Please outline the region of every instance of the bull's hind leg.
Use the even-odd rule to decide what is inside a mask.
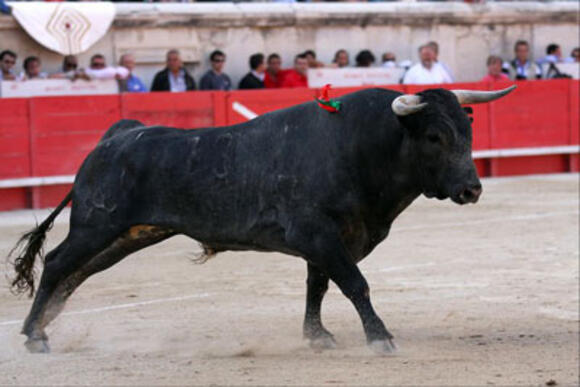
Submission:
[[[323,327],[321,320],[321,306],[323,298],[328,288],[329,277],[311,264],[308,264],[306,307],[305,317],[303,327],[304,338],[309,339],[311,347],[323,349],[335,348],[336,344],[333,335]]]
[[[22,332],[28,336],[26,347],[32,352],[49,352],[48,338],[43,329],[61,312],[68,298],[80,284],[93,274],[105,270],[121,260],[128,255],[147,246],[157,243],[175,234],[172,230],[164,229],[153,226],[135,226],[103,247],[92,250],[71,249],[70,242],[66,241],[55,250],[51,260],[47,261],[36,297],[31,311],[26,321]],[[79,240],[87,240],[83,238]]]

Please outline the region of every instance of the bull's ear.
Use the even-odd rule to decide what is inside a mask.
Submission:
[[[415,113],[419,112],[427,106],[427,103],[421,103],[421,97],[416,95],[406,94],[398,97],[392,102],[391,107],[394,113],[399,116],[404,116]]]
[[[471,116],[473,113],[473,108],[469,106],[465,107],[463,107],[463,109],[468,116],[470,123],[473,123],[474,120],[472,116]]]

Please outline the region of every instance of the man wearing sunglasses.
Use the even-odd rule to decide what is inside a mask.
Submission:
[[[9,50],[5,50],[0,53],[0,81],[5,80],[15,80],[16,76],[13,74],[12,69],[16,63],[17,55],[13,52]]]
[[[200,82],[200,90],[231,90],[232,83],[229,76],[223,72],[226,57],[224,53],[218,50],[214,50],[210,55],[211,69],[205,73]]]

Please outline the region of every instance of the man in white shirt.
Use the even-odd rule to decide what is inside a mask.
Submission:
[[[105,57],[101,54],[96,54],[91,57],[90,62],[90,68],[85,69],[85,73],[92,79],[126,79],[129,75],[129,70],[124,67],[118,66],[120,67],[107,66],[106,64]]]
[[[438,43],[434,41],[429,41],[426,45],[431,47],[434,50],[435,56],[434,60],[436,65],[441,66],[445,72],[449,75],[451,82],[454,82],[455,80],[452,72],[448,65],[443,62],[442,63],[439,59],[439,47]]]
[[[436,60],[436,56],[433,48],[427,45],[419,47],[420,62],[411,67],[404,76],[403,81],[404,84],[431,84],[452,83],[452,80],[450,76],[441,65],[437,64]]]

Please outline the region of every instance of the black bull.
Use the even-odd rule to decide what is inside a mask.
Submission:
[[[34,291],[33,269],[35,257],[40,255],[45,236],[59,212],[72,200],[69,233],[64,241],[47,254],[43,273],[35,299],[22,331],[28,338],[26,345],[30,351],[48,352],[48,339],[43,329],[58,315],[72,292],[91,275],[108,268],[133,252],[178,234],[186,235],[200,242],[207,254],[228,250],[277,251],[304,258],[308,268],[306,313],[304,323],[304,334],[314,346],[330,347],[334,345],[333,335],[322,326],[320,315],[321,304],[330,278],[352,302],[360,316],[368,342],[380,353],[394,350],[393,338],[371,306],[368,284],[356,265],[388,236],[392,221],[422,193],[429,197],[449,198],[460,204],[477,201],[481,188],[471,156],[471,128],[469,119],[459,104],[485,102],[506,94],[511,88],[497,93],[433,90],[411,95],[380,89],[364,90],[341,97],[342,109],[336,114],[327,113],[312,102],[266,114],[246,123],[228,127],[186,130],[163,127],[145,127],[137,121],[124,120],[112,126],[82,164],[70,193],[45,221],[20,239],[25,245],[15,260],[16,277],[12,284],[16,291]]]

